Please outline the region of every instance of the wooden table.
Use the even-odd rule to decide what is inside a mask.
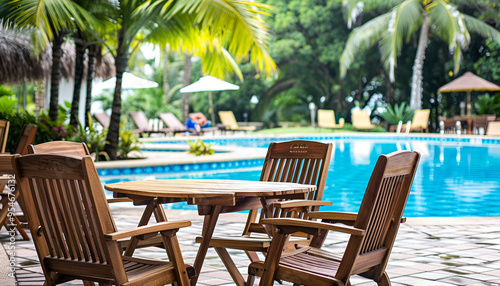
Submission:
[[[185,179],[175,179],[171,180],[159,180],[124,182],[106,185],[105,189],[120,195],[124,195],[133,200],[135,205],[147,205],[138,226],[147,224],[153,212],[157,221],[166,221],[167,218],[161,204],[184,201],[192,205],[197,205],[199,215],[205,215],[202,233],[203,238],[200,245],[194,264],[197,276],[191,280],[191,285],[195,285],[199,276],[218,218],[221,213],[233,212],[258,208],[267,209],[267,203],[269,199],[282,198],[305,198],[306,194],[316,189],[316,185],[306,185],[291,183],[233,180]],[[137,245],[138,239],[133,239],[126,251],[125,255],[131,255]]]

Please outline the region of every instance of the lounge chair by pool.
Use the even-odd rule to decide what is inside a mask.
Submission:
[[[231,111],[219,111],[218,113],[221,121],[224,126],[225,126],[227,130],[238,131],[254,131],[256,130],[256,126],[239,126],[237,122],[233,112]]]
[[[334,110],[319,109],[318,112],[318,126],[324,128],[339,129],[344,127],[344,122],[345,122],[344,118],[340,118],[338,124],[336,124],[335,119],[335,114]]]
[[[354,128],[354,129],[363,130],[370,130],[372,129],[376,126],[372,124],[369,116],[366,111],[367,110],[355,110],[353,111],[352,112],[352,124]]]

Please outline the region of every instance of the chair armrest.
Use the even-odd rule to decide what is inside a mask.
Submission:
[[[161,222],[153,225],[149,225],[138,227],[135,229],[127,231],[122,231],[103,235],[106,240],[117,240],[130,237],[160,232],[164,231],[173,230],[189,226],[191,226],[191,221],[187,220],[177,221]]]
[[[344,233],[358,236],[362,236],[365,234],[365,230],[356,228],[349,226],[329,224],[330,223],[317,222],[308,220],[288,218],[269,218],[267,219],[263,219],[262,222],[263,224],[270,225],[278,227],[292,227],[294,230],[289,233],[300,231],[311,233],[311,230],[316,230],[320,229],[340,232]]]
[[[331,221],[355,221],[357,218],[357,213],[339,212],[311,212],[307,214],[309,218],[326,220]]]
[[[291,200],[287,201],[279,202],[272,204],[274,208],[293,208],[298,207],[317,206],[328,206],[332,205],[332,202],[330,201],[309,200],[308,200]]]

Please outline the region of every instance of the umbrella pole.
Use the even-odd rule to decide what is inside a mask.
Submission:
[[[470,117],[471,115],[471,92],[469,89],[467,92],[467,117]]]
[[[211,118],[212,126],[214,126],[216,125],[215,120],[215,116],[213,106],[212,92],[210,91],[208,92],[209,102],[209,111],[211,115]]]

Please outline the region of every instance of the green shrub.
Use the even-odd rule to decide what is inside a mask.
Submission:
[[[405,123],[413,119],[413,118],[415,111],[408,106],[407,106],[405,102],[398,106],[396,103],[394,106],[394,108],[389,105],[387,105],[387,111],[381,114],[381,117],[387,122],[391,125],[397,125],[401,120],[404,124]]]
[[[127,122],[123,121],[122,121],[120,125],[119,140],[118,150],[119,158],[123,159],[128,158],[128,154],[133,151],[136,151],[141,152],[139,145],[140,145],[139,140],[137,136],[134,132],[130,131],[125,128]]]
[[[193,154],[197,156],[204,155],[210,155],[214,154],[214,150],[212,148],[211,149],[212,143],[208,144],[208,145],[203,142],[203,141],[199,139],[195,141],[189,140],[188,140],[190,147],[188,153]]]
[[[474,106],[478,115],[495,114],[500,117],[500,93],[496,93],[494,96],[490,96],[487,94],[478,97],[477,101],[474,104]]]

